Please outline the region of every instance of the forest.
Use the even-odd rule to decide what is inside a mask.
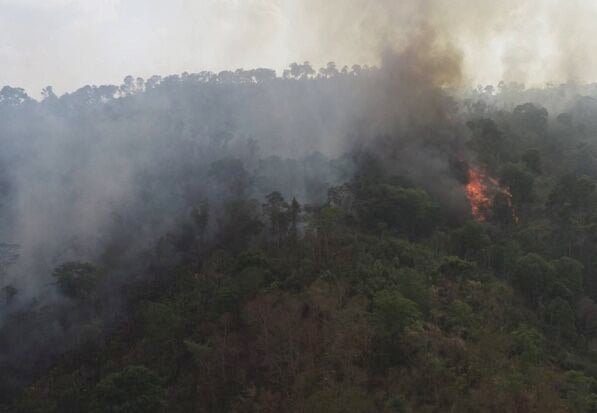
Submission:
[[[511,82],[462,92],[443,87],[409,63],[418,56],[388,56],[380,67],[293,64],[280,75],[268,69],[191,73],[146,79],[126,77],[121,85],[87,86],[58,97],[49,86],[38,101],[18,88],[5,86],[0,94],[0,413],[124,412],[403,412],[597,412],[597,123],[597,86],[568,84],[531,88]]]

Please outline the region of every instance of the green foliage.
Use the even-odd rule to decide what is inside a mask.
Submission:
[[[382,335],[393,336],[402,333],[406,327],[411,327],[423,317],[416,303],[403,297],[401,293],[395,290],[385,290],[379,292],[373,297],[372,320],[378,332]]]
[[[207,231],[209,220],[209,202],[206,198],[198,207],[194,207],[191,212],[191,217],[199,236],[202,243],[207,235]]]
[[[396,287],[404,296],[406,298],[416,303],[419,309],[424,310],[429,308],[430,300],[429,281],[425,275],[413,269],[407,268],[397,270],[393,278],[393,283]]]
[[[564,254],[571,255],[575,249],[582,248],[586,240],[586,231],[591,228],[592,218],[596,196],[595,190],[596,186],[595,182],[592,178],[585,176],[577,176],[573,174],[567,174],[562,176],[555,187],[549,195],[548,206],[555,225],[555,235],[557,238],[559,250]]]
[[[441,327],[450,333],[463,337],[470,337],[476,333],[478,326],[477,327],[478,320],[471,306],[463,301],[457,299],[444,308],[445,317],[440,323]]]
[[[491,257],[491,265],[496,272],[497,275],[509,278],[515,269],[518,260],[522,254],[522,249],[518,241],[509,240],[501,243],[494,243],[491,247],[490,253]]]
[[[148,302],[141,303],[139,312],[140,324],[143,330],[145,347],[147,348],[148,353],[159,359],[172,356],[172,349],[183,327],[183,320],[175,307],[171,304],[159,302]],[[167,349],[167,352],[162,351]]]
[[[483,225],[473,221],[468,221],[460,228],[453,231],[451,235],[451,248],[457,255],[466,260],[481,260],[481,252],[490,245],[490,240]]]
[[[444,256],[438,270],[441,274],[454,279],[463,279],[470,278],[476,269],[477,268],[475,264],[471,262],[467,261],[455,256]]]
[[[249,200],[237,199],[225,203],[224,208],[224,217],[219,221],[220,231],[220,237],[222,244],[232,251],[239,252],[246,248],[254,237],[260,233],[263,228],[263,224],[260,219],[257,202]]]
[[[532,175],[516,164],[505,164],[500,170],[499,176],[500,182],[508,188],[512,196],[512,201],[515,206],[519,206],[524,203],[528,202],[532,199],[532,195],[534,179]]]
[[[529,149],[522,154],[521,158],[524,163],[529,170],[537,174],[541,174],[543,170],[541,154],[540,154],[539,150],[535,149]]]
[[[563,257],[552,262],[555,268],[557,280],[566,286],[571,291],[575,298],[577,298],[583,293],[583,278],[584,266],[578,261],[569,257]]]
[[[271,279],[271,273],[267,270],[257,267],[247,267],[238,274],[239,293],[244,296],[248,296],[256,294],[263,285],[265,284],[266,280]]]
[[[312,224],[317,230],[324,234],[328,235],[332,235],[338,231],[342,227],[345,216],[344,212],[340,209],[335,207],[324,207],[313,217]]]
[[[421,189],[409,188],[387,184],[373,184],[362,189],[362,193],[358,193],[357,210],[360,218],[365,225],[370,228],[387,228],[414,238],[430,233],[439,222],[439,215],[437,207],[428,194]]]
[[[472,138],[470,145],[479,155],[484,164],[494,167],[504,156],[508,154],[508,150],[507,139],[494,121],[490,119],[478,119],[467,122],[468,127],[472,133]]]
[[[513,342],[512,343],[512,351],[516,356],[520,357],[523,362],[530,365],[536,365],[542,362],[545,356],[545,340],[541,333],[532,327],[522,326],[512,333]]]
[[[561,214],[573,212],[575,210],[582,210],[590,207],[590,203],[595,192],[596,185],[593,179],[587,176],[577,176],[573,174],[566,174],[560,178],[560,180],[551,193],[549,199],[550,206],[556,208]]]
[[[521,128],[527,129],[537,134],[541,134],[545,132],[548,120],[548,113],[546,109],[540,106],[538,106],[532,103],[525,103],[514,108],[513,114],[514,120],[518,123]]]
[[[184,342],[186,348],[191,354],[196,365],[200,367],[206,363],[211,353],[212,349],[209,343],[198,343],[194,341],[186,339]]]
[[[274,238],[280,243],[285,236],[287,235],[291,221],[291,214],[290,207],[279,192],[275,191],[265,196],[267,201],[263,206],[264,212],[268,219],[271,233]]]
[[[562,388],[562,392],[565,398],[570,401],[575,412],[584,413],[594,412],[597,407],[597,388],[595,378],[587,377],[583,372],[577,371],[570,371],[565,374],[564,381]]]
[[[93,295],[94,291],[102,276],[100,270],[92,264],[80,262],[68,262],[59,266],[53,271],[52,276],[56,279],[56,283],[61,292],[68,297],[75,299],[85,299],[89,298]]]
[[[361,152],[340,162],[354,162],[355,178],[330,188],[311,178],[304,180],[305,192],[322,203],[304,206],[274,190],[281,180],[252,176],[241,160],[219,157],[205,173],[220,185],[209,205],[201,193],[192,198],[190,216],[155,248],[155,261],[147,267],[151,280],[125,286],[129,292],[123,306],[137,310],[131,318],[104,324],[96,301],[108,276],[89,263],[67,263],[55,269],[56,286],[70,298],[63,307],[13,311],[22,298],[7,286],[1,291],[8,306],[7,323],[17,332],[21,323],[44,332],[52,318],[59,319],[73,345],[73,351],[59,359],[5,411],[28,412],[93,411],[111,412],[372,411],[395,412],[596,411],[597,290],[594,268],[597,264],[596,161],[579,155],[593,147],[578,136],[559,136],[551,130],[545,109],[527,104],[491,117],[471,120],[469,148],[482,171],[510,189],[518,219],[514,219],[510,197],[494,188],[492,214],[484,223],[466,219],[463,211],[452,211],[437,192],[419,187],[405,177],[389,175],[381,158]],[[316,154],[303,164],[278,158],[260,162],[259,173],[269,168],[289,176],[301,168],[331,166]],[[2,388],[19,388],[10,370],[0,376]],[[91,315],[81,322],[70,314],[75,307]],[[578,121],[571,116],[556,127],[573,129]],[[105,375],[131,363],[148,367],[127,367],[123,371]],[[250,193],[265,193],[264,199],[248,199]],[[222,131],[222,146],[234,135]]]
[[[164,411],[165,401],[165,389],[163,388],[162,381],[154,372],[143,366],[128,366],[120,372],[111,374],[107,376],[99,382],[95,389],[94,412],[103,413],[158,413]]]
[[[554,336],[558,338],[569,340],[575,339],[576,335],[575,315],[568,302],[558,296],[548,304],[546,311],[546,320],[552,331]]]
[[[214,308],[217,314],[228,313],[235,312],[238,307],[238,302],[240,297],[240,293],[239,288],[236,284],[228,283],[221,286],[215,291],[214,298]]]
[[[532,253],[518,259],[512,281],[532,304],[538,304],[540,299],[544,296],[550,283],[553,281],[555,272],[553,266],[539,255]]]
[[[298,227],[302,210],[301,206],[294,196],[291,202],[289,211],[290,219],[290,232],[289,236],[292,243],[296,243],[298,239]]]
[[[392,397],[387,403],[386,405],[389,413],[404,413],[406,412],[406,408],[404,407],[404,403],[400,397]]]
[[[235,271],[241,271],[249,267],[253,267],[267,269],[271,266],[267,256],[261,251],[257,250],[248,250],[240,253],[236,259]]]
[[[210,168],[209,174],[225,186],[234,197],[239,199],[243,198],[250,179],[249,175],[240,159],[232,158],[226,158],[213,162]]]
[[[169,87],[194,97],[223,88],[218,98],[229,104],[223,124],[212,123],[213,111],[188,111],[190,118],[155,117],[165,128],[181,132],[182,150],[170,138],[163,143],[182,164],[161,157],[151,167],[166,166],[134,177],[141,197],[96,235],[109,243],[105,251],[83,251],[97,258],[97,265],[70,261],[55,269],[53,286],[71,300],[47,300],[54,292],[42,290],[38,301],[21,291],[27,279],[11,278],[19,246],[0,242],[0,412],[309,412],[597,412],[597,212],[597,151],[595,90],[563,86],[527,91],[519,84],[504,84],[475,90],[468,101],[449,102],[441,92],[439,109],[454,102],[459,116],[431,116],[440,123],[374,137],[347,155],[333,161],[316,152],[302,159],[259,158],[257,142],[278,143],[278,129],[264,130],[265,138],[243,136],[244,117],[237,117],[233,88],[270,100],[272,88],[309,91],[337,86],[350,91],[358,72],[367,71],[359,86],[367,89],[381,70],[338,70],[332,62],[318,74],[306,63],[293,65],[282,80],[262,70],[170,77],[160,86],[153,81],[147,96],[180,102]],[[73,98],[84,100],[88,118],[113,117],[113,108],[130,106],[136,114],[142,102],[130,77],[120,90],[128,96],[103,105],[95,104],[120,89],[87,88],[64,98],[26,103],[37,110],[69,108]],[[472,220],[465,189],[470,166],[482,171],[487,182],[488,215],[484,223]],[[507,107],[542,93],[575,101],[554,119],[539,105],[526,102],[509,111]],[[425,152],[424,173],[409,174],[418,159],[407,159],[414,149]],[[77,238],[71,244],[56,246],[70,256],[79,252]],[[8,88],[6,103],[19,104],[19,90]],[[0,176],[0,197],[12,191]],[[366,122],[354,130],[356,138],[368,130]],[[0,103],[0,114],[13,117],[13,113]],[[467,116],[468,134],[457,122]],[[203,86],[199,77],[216,79]],[[144,248],[154,236],[161,241]],[[586,92],[594,97],[573,97]]]

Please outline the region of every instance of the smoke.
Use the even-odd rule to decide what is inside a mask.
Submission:
[[[333,64],[315,81],[283,82],[270,71],[206,73],[141,82],[129,78],[122,86],[86,87],[59,99],[51,94],[42,102],[30,101],[16,90],[4,90],[2,166],[9,189],[3,200],[2,228],[5,241],[21,245],[21,258],[3,278],[2,284],[16,284],[30,298],[46,287],[51,267],[70,259],[96,260],[113,240],[113,231],[124,222],[139,235],[125,250],[132,255],[146,248],[171,229],[203,198],[224,196],[225,191],[209,175],[210,164],[219,159],[237,157],[262,186],[251,189],[258,195],[283,187],[288,195],[311,201],[323,199],[325,186],[347,177],[350,169],[336,171],[320,162],[321,174],[287,176],[288,183],[275,174],[270,164],[294,161],[295,167],[317,151],[333,159],[358,148],[377,153],[391,173],[407,175],[458,211],[465,202],[460,182],[450,170],[453,159],[465,155],[468,136],[458,95],[486,68],[500,67],[502,78],[523,80],[526,75],[538,80],[538,67],[553,77],[578,82],[590,75],[578,45],[580,36],[593,31],[591,5],[579,0],[560,7],[552,2],[525,1],[483,2],[424,0],[383,1],[347,0],[289,2],[280,1],[210,2],[207,7],[184,3],[190,16],[207,10],[228,27],[229,34],[218,43],[216,59],[231,63],[232,50],[248,56],[258,46],[272,51],[289,44],[292,54],[317,61],[364,62],[377,65],[378,69],[340,73]],[[109,2],[110,18],[118,18],[119,2]],[[191,42],[199,41],[204,32],[187,32]],[[578,17],[573,31],[564,29]],[[59,2],[53,6],[69,7],[71,2]],[[549,29],[550,36],[532,37]],[[548,54],[549,47],[557,47],[558,54]],[[242,75],[252,79],[243,85]],[[521,47],[516,34],[526,41]]]
[[[475,83],[486,79],[540,83],[547,81],[583,82],[595,75],[586,52],[592,40],[594,8],[589,2],[522,1],[482,2],[425,0],[383,1],[352,0],[254,1],[207,2],[208,6],[182,1],[191,17],[209,10],[223,25],[227,36],[210,35],[182,18],[179,34],[166,33],[164,39],[144,48],[177,61],[193,66],[194,44],[214,43],[202,49],[208,60],[231,67],[241,61],[290,59],[327,64],[317,75],[310,63],[293,65],[282,77],[267,69],[217,73],[206,72],[141,79],[127,78],[122,85],[86,86],[59,98],[47,89],[43,101],[32,100],[20,89],[4,88],[0,93],[0,241],[20,245],[19,259],[0,275],[0,287],[15,286],[19,292],[16,301],[0,303],[0,322],[24,309],[35,315],[45,313],[47,305],[70,309],[71,303],[56,291],[50,271],[70,259],[102,263],[121,282],[107,287],[106,297],[127,280],[144,276],[146,258],[165,236],[188,224],[190,212],[208,198],[213,210],[208,231],[215,234],[224,203],[242,193],[258,199],[274,189],[303,202],[323,203],[328,186],[349,181],[354,166],[344,154],[365,151],[376,154],[390,174],[406,175],[453,211],[467,211],[462,183],[452,169],[453,159],[468,158],[466,114],[461,95]],[[67,347],[66,338],[79,333],[80,320],[73,315],[68,328],[56,324],[54,313],[48,313],[47,333],[54,352]],[[9,345],[0,341],[0,364],[19,352],[19,341],[27,343],[22,349],[43,348],[43,335],[27,331],[11,336]],[[510,103],[529,98],[544,102],[561,92],[518,92],[510,96],[505,88],[499,98]],[[118,20],[119,1],[110,1],[108,18]],[[341,68],[345,62],[376,65],[372,67]],[[81,2],[57,1],[61,8]],[[568,87],[568,96],[578,95],[578,90]]]
[[[367,122],[356,123],[351,129],[359,131],[346,141],[347,147],[364,146],[384,160],[389,171],[408,176],[442,200],[447,207],[457,211],[466,203],[460,180],[451,170],[455,159],[474,159],[467,149],[469,131],[464,126],[466,117],[459,97],[478,82],[513,82],[541,86],[548,82],[576,84],[594,80],[596,75],[588,57],[596,29],[593,23],[597,7],[593,2],[580,0],[564,4],[554,1],[525,0],[508,0],[501,2],[456,0],[390,1],[340,0],[323,2],[312,0],[302,3],[298,27],[308,28],[296,44],[297,50],[318,62],[332,55],[339,62],[366,62],[380,66],[380,74],[364,93],[366,104],[356,113]],[[535,95],[516,93],[512,100],[504,95],[505,100],[493,103],[513,107],[527,99],[560,111],[566,110],[578,95],[570,89],[556,97],[541,93]]]
[[[507,0],[498,2],[461,0],[447,2],[439,0],[403,0],[397,1],[335,0],[329,1],[310,0],[302,2],[297,24],[298,32],[292,45],[299,55],[318,63],[331,59],[341,63],[355,62],[377,64],[382,61],[383,51],[389,48],[401,50],[420,37],[421,30],[433,30],[438,41],[452,46],[462,54],[462,77],[469,85],[496,83],[500,81],[525,83],[531,86],[541,86],[548,82],[554,83],[594,81],[597,77],[592,52],[597,28],[594,24],[597,5],[589,0],[576,0],[564,3],[556,0]]]
[[[5,40],[0,48],[0,83],[22,86],[35,96],[46,84],[53,84],[59,91],[73,90],[88,81],[115,83],[130,72],[145,77],[158,73],[209,70],[216,71],[240,67],[270,67],[280,71],[291,61],[309,61],[318,68],[333,60],[340,66],[355,64],[380,65],[383,50],[389,48],[403,49],[423,26],[432,28],[439,39],[454,46],[463,56],[463,79],[472,85],[516,81],[532,86],[572,81],[587,82],[595,80],[597,71],[593,53],[597,29],[594,24],[597,5],[591,0],[506,0],[502,1],[378,0],[243,0],[170,1],[106,0],[91,3],[83,0],[24,1],[1,0],[0,33]]]

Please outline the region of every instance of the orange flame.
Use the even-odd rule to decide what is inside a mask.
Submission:
[[[512,212],[512,217],[515,223],[519,221],[512,203],[512,195],[508,189],[500,185],[498,181],[485,175],[481,170],[471,167],[468,168],[468,182],[465,188],[465,191],[471,207],[471,212],[473,216],[477,221],[482,222],[486,221],[490,216],[494,195],[500,193],[504,195],[509,207]]]
[[[486,220],[488,211],[491,203],[488,189],[484,182],[485,180],[485,175],[480,170],[470,167],[468,168],[468,182],[465,188],[466,194],[471,206],[471,213],[476,220],[482,222]]]

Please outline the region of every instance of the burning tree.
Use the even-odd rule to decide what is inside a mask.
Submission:
[[[481,169],[468,166],[468,180],[465,186],[466,195],[469,201],[473,217],[479,222],[487,221],[491,217],[494,204],[494,200],[498,197],[504,201],[510,211],[514,222],[518,222],[518,218],[512,204],[512,196],[508,188],[502,185],[495,179],[489,176]]]

